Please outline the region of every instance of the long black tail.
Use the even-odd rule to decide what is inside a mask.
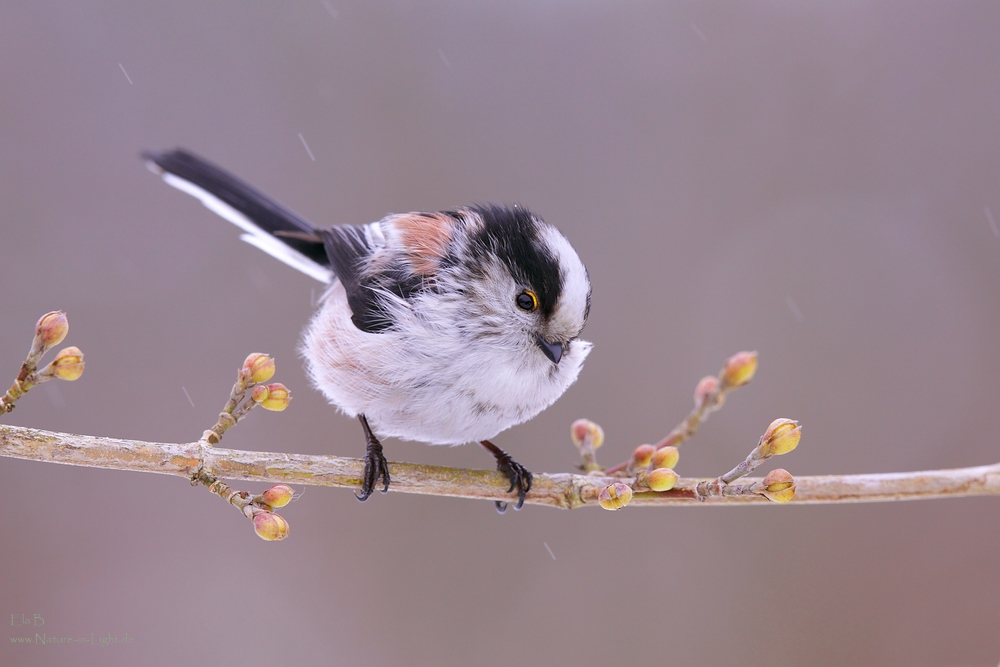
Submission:
[[[206,207],[239,227],[245,232],[241,238],[287,264],[323,282],[329,282],[333,276],[323,241],[312,224],[238,178],[195,155],[181,149],[161,152],[144,151],[142,155],[151,171],[161,174],[166,183],[199,199]]]

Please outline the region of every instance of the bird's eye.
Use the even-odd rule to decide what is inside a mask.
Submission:
[[[531,312],[537,309],[538,305],[538,300],[536,295],[530,290],[525,290],[518,294],[516,298],[516,303],[519,308],[526,311]]]

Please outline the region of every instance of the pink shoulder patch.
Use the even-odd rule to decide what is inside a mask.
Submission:
[[[445,257],[451,238],[453,220],[449,215],[442,213],[411,212],[394,216],[390,222],[399,233],[401,242],[415,273],[427,276],[437,272],[440,260]]]

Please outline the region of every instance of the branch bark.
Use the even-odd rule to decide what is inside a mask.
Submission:
[[[221,479],[353,488],[359,487],[364,465],[363,460],[341,457],[244,451],[208,446],[203,443],[159,443],[69,434],[0,424],[0,456],[71,465],[167,474],[190,479],[201,473]],[[891,501],[1000,494],[1000,463],[967,468],[897,473],[795,477],[796,489],[792,504],[808,504]],[[391,491],[398,492],[489,500],[509,500],[509,480],[499,472],[390,462]],[[597,506],[597,496],[605,485],[624,480],[620,477],[560,473],[536,475],[525,503],[570,509],[582,506]],[[659,493],[644,491],[635,493],[630,505],[717,505],[774,504],[759,495],[729,495],[699,500],[694,489],[698,484],[712,479],[681,478],[672,490]],[[761,480],[752,478],[740,481],[751,484]]]

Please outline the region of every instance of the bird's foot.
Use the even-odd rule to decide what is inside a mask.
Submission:
[[[355,494],[359,501],[364,502],[372,495],[379,481],[383,483],[382,493],[386,493],[389,487],[390,479],[387,460],[384,456],[382,445],[372,432],[364,415],[359,415],[366,437],[366,443],[365,466],[360,494]]]
[[[511,483],[507,493],[516,491],[518,499],[514,509],[519,510],[523,505],[526,494],[531,490],[533,475],[524,466],[512,459],[510,455],[487,440],[480,443],[494,455],[497,461],[497,470],[505,474]],[[504,513],[507,508],[507,501],[495,501],[496,508],[499,513]]]

